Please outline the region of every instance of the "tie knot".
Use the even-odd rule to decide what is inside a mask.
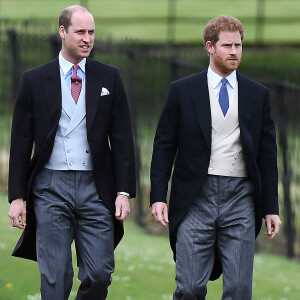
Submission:
[[[226,78],[224,78],[221,80],[222,84],[222,85],[226,85],[228,81]]]
[[[76,74],[79,67],[77,64],[74,64],[73,67],[75,73],[76,71]]]
[[[77,74],[77,70],[78,72],[79,66],[76,64],[74,64],[73,67],[74,71],[71,77],[71,81],[80,81],[82,80],[81,77],[80,78]]]

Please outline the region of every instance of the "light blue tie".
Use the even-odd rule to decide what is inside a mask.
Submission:
[[[229,107],[229,98],[227,88],[227,84],[228,80],[225,78],[224,78],[221,80],[222,84],[220,89],[219,98],[219,103],[224,116],[225,117]]]

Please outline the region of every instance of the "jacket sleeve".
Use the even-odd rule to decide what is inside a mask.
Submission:
[[[33,129],[32,106],[32,102],[30,82],[27,73],[24,73],[17,95],[13,115],[11,135],[11,142],[9,166],[9,185],[8,190],[9,202],[17,198],[25,198],[28,180],[28,173],[33,144]]]
[[[154,141],[152,158],[150,176],[151,182],[150,203],[151,205],[156,202],[166,202],[168,188],[168,184],[171,174],[175,156],[177,152],[178,142],[178,134],[179,112],[178,102],[177,101],[175,85],[171,84],[167,100],[163,110],[158,124]]]
[[[260,172],[261,186],[261,197],[263,212],[262,210],[263,216],[269,214],[279,214],[278,201],[278,178],[277,159],[277,155],[276,136],[274,123],[271,115],[270,94],[268,89],[266,92],[265,99],[262,116],[261,127],[261,133],[259,143],[259,147],[257,161],[258,167]]]
[[[125,192],[129,193],[131,197],[135,197],[136,193],[135,160],[134,148],[130,117],[129,108],[124,86],[118,69],[116,68],[113,92],[113,103],[111,120],[109,136],[112,152],[115,176],[115,192]]]

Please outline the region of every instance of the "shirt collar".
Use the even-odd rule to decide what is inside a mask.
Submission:
[[[65,76],[67,75],[73,66],[74,64],[70,62],[64,58],[63,57],[60,51],[59,56],[59,64],[61,68],[64,75]],[[81,70],[85,73],[85,70],[86,58],[83,58],[78,64]]]
[[[214,89],[219,85],[222,78],[221,76],[217,74],[212,70],[210,66],[209,66],[207,74],[208,80],[209,80],[211,85],[213,88]],[[230,85],[233,89],[235,89],[237,82],[236,70],[234,70],[231,74],[226,77]]]

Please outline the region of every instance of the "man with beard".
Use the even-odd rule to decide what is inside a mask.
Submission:
[[[238,19],[228,16],[220,16],[209,21],[203,32],[205,46],[210,58],[209,67],[200,73],[173,82],[170,87],[169,94],[158,125],[154,143],[151,170],[151,192],[150,199],[153,217],[164,226],[169,222],[170,241],[176,263],[176,288],[173,300],[202,300],[206,298],[208,280],[215,280],[223,273],[223,300],[249,300],[252,296],[252,284],[255,238],[259,232],[264,217],[267,230],[266,235],[273,239],[279,231],[281,223],[279,216],[277,188],[278,188],[277,155],[275,131],[271,113],[269,89],[235,72],[241,62],[244,28]],[[169,216],[166,200],[168,183],[174,166],[169,205]]]

